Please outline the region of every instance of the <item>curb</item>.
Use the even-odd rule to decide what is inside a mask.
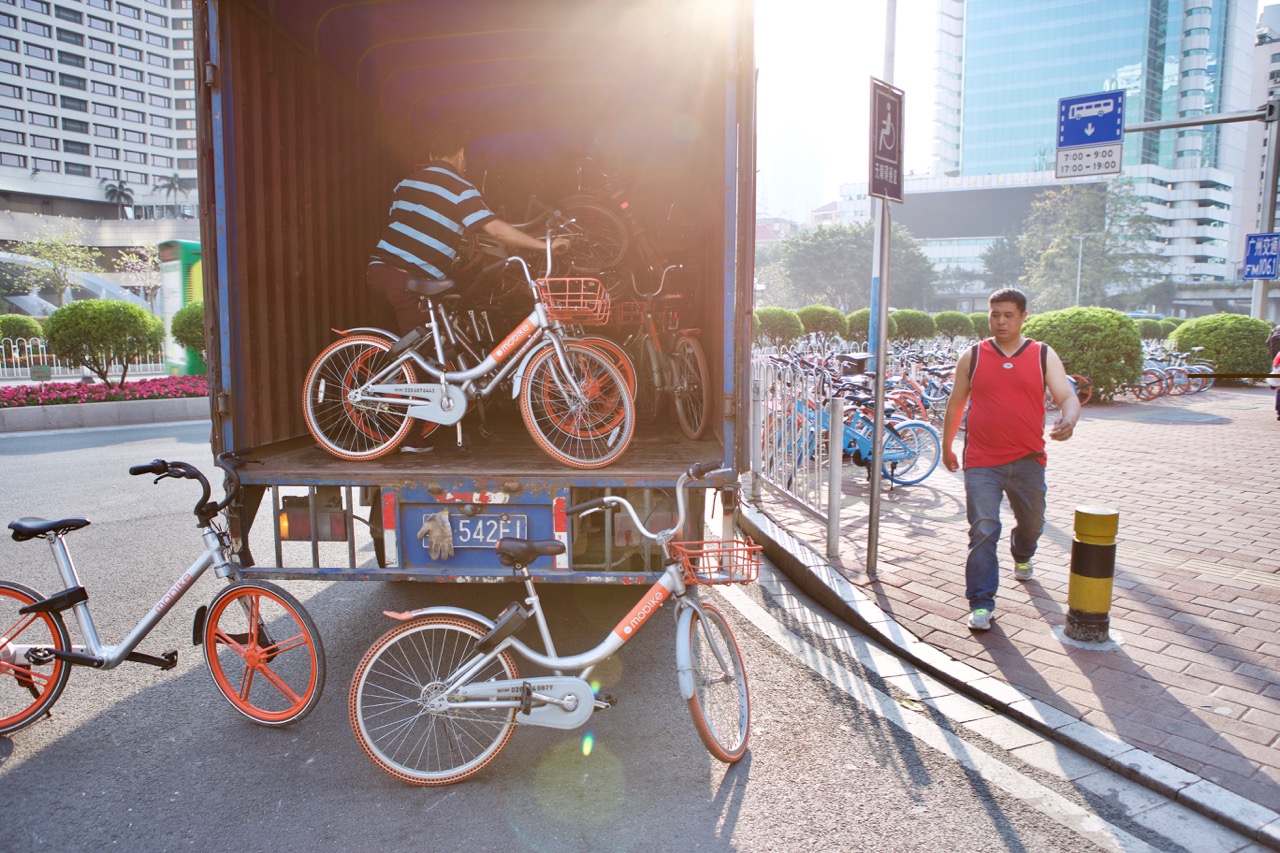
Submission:
[[[38,406],[13,407],[0,409],[0,433],[11,433],[44,430],[131,425],[190,420],[207,420],[211,418],[210,397],[192,397]]]
[[[1280,851],[1280,814],[1225,789],[1068,714],[1025,695],[1008,683],[956,660],[917,638],[832,567],[827,559],[772,521],[762,510],[742,500],[736,509],[738,525],[764,548],[765,555],[802,590],[844,620],[947,685],[1109,768],[1274,850]]]

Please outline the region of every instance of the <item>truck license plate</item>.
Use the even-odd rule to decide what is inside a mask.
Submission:
[[[523,514],[497,513],[470,517],[451,514],[455,547],[480,547],[493,548],[502,537],[528,538],[528,516]]]

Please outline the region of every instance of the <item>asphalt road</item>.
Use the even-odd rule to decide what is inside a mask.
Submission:
[[[750,752],[731,769],[709,757],[697,739],[675,684],[672,622],[660,617],[597,672],[621,704],[594,717],[588,730],[520,729],[499,759],[475,778],[450,788],[423,789],[402,785],[374,768],[358,747],[347,723],[347,687],[356,663],[371,642],[392,624],[380,611],[447,602],[493,615],[517,595],[515,587],[298,581],[284,584],[303,600],[321,630],[328,661],[327,689],[313,715],[287,730],[265,730],[242,719],[216,692],[190,635],[193,613],[222,583],[210,575],[200,580],[139,650],[179,649],[179,666],[168,673],[128,662],[113,672],[76,670],[52,717],[0,741],[0,850],[276,850],[675,851],[913,850],[967,848],[1046,851],[1094,849],[1063,825],[855,703],[728,607],[748,665],[755,714]],[[68,537],[105,642],[118,641],[197,553],[193,483],[129,477],[127,467],[158,457],[188,461],[212,471],[207,424],[0,436],[0,523],[24,515],[89,517],[93,525]],[[638,597],[635,589],[549,586],[543,596],[565,653],[594,645]],[[52,593],[58,584],[46,544],[0,538],[0,575]],[[272,549],[254,543],[260,559]]]

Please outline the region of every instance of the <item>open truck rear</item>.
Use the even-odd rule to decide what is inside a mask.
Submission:
[[[334,0],[208,0],[196,14],[203,257],[214,451],[252,449],[233,531],[245,544],[254,523],[275,527],[275,560],[241,551],[252,576],[440,580],[507,579],[489,541],[506,531],[567,541],[569,553],[535,571],[539,580],[634,583],[651,578],[657,566],[636,535],[615,518],[590,520],[592,529],[578,529],[563,507],[607,492],[625,494],[660,523],[677,476],[692,463],[718,459],[735,471],[745,457],[754,215],[754,72],[750,0],[410,0],[356,4]],[[501,216],[519,222],[533,197],[551,201],[575,190],[584,161],[627,174],[629,211],[647,224],[668,256],[683,263],[676,323],[699,330],[711,377],[709,428],[701,441],[685,440],[671,416],[638,425],[632,445],[621,460],[602,470],[580,471],[558,464],[539,451],[519,420],[496,407],[483,433],[469,415],[470,452],[461,452],[447,427],[437,430],[436,451],[355,462],[330,457],[314,443],[304,423],[301,395],[308,366],[342,328],[391,325],[364,283],[364,267],[386,217],[391,188],[424,157],[423,143],[435,126],[462,125],[471,133],[467,170]],[[440,508],[452,509],[455,554],[433,561],[420,528]]]

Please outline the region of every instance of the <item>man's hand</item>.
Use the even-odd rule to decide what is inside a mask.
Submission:
[[[1054,440],[1063,441],[1069,439],[1073,434],[1075,420],[1066,418],[1065,413],[1060,415],[1058,419],[1050,430],[1049,437]]]
[[[950,472],[956,472],[961,468],[957,457],[951,447],[948,446],[943,448],[943,464]]]
[[[568,252],[570,248],[570,240],[566,237],[557,237],[552,240],[551,250],[554,255],[562,255]]]

